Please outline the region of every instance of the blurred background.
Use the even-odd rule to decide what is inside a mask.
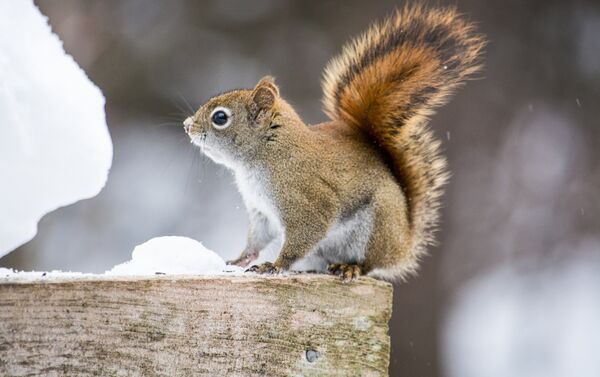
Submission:
[[[453,177],[445,195],[440,243],[423,261],[420,276],[395,286],[394,310],[391,322],[392,355],[390,366],[391,376],[599,376],[600,367],[600,167],[600,5],[597,1],[453,1],[489,38],[483,79],[470,83],[430,121],[448,156]],[[130,258],[132,247],[158,235],[184,235],[198,240],[227,259],[236,256],[244,246],[247,224],[246,214],[230,172],[199,155],[182,130],[181,121],[210,96],[229,89],[252,86],[265,74],[275,75],[284,97],[291,102],[308,124],[327,120],[320,108],[322,68],[346,40],[404,3],[397,1],[343,1],[259,0],[171,1],[141,0],[91,2],[40,0],[36,2],[69,52],[105,94],[108,122],[114,145],[114,161],[107,185],[97,197],[54,211],[41,220],[36,238],[0,260],[0,266],[28,270],[68,270],[100,273]]]

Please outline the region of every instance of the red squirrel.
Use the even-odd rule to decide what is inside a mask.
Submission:
[[[250,270],[260,273],[272,273],[309,266],[313,269],[337,274],[347,281],[366,275],[393,281],[416,271],[420,258],[434,241],[433,234],[438,222],[441,194],[448,177],[446,159],[439,153],[440,143],[426,125],[436,108],[446,103],[453,91],[480,69],[484,38],[453,9],[430,9],[420,6],[411,6],[398,11],[346,45],[340,55],[332,59],[325,70],[323,82],[324,108],[331,121],[307,126],[282,96],[272,77],[262,78],[253,89],[231,91],[212,98],[183,124],[193,143],[208,157],[232,170],[250,217],[250,226],[246,248],[232,264],[246,266],[257,259],[261,253],[275,255],[275,261],[255,264]]]

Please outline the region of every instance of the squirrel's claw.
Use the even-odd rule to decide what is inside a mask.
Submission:
[[[343,282],[350,282],[357,279],[362,273],[362,269],[360,265],[354,264],[328,264],[328,270],[331,274],[340,276]]]
[[[276,274],[282,271],[281,270],[281,269],[270,262],[266,262],[256,265],[254,265],[247,269],[246,272],[254,272],[260,274]]]

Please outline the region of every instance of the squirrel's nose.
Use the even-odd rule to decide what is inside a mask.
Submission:
[[[194,122],[192,117],[187,117],[183,122],[185,132],[188,133],[190,132],[192,125],[193,127]]]

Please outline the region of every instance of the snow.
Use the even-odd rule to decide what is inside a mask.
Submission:
[[[159,273],[170,274],[220,274],[226,269],[226,263],[219,255],[203,246],[200,242],[186,237],[170,236],[157,237],[135,247],[130,261],[117,265],[105,273],[109,275],[118,275],[122,276],[139,275],[146,275]]]
[[[75,272],[52,271],[48,272],[38,271],[17,271],[5,268],[0,268],[0,281],[28,281],[53,278],[68,279],[118,277],[128,277],[132,276],[145,277],[159,275],[234,275],[244,273],[244,268],[228,265],[219,255],[205,247],[199,242],[190,238],[177,236],[164,236],[153,238],[135,247],[132,253],[131,260],[117,265],[103,274],[94,274]]]
[[[101,92],[87,77],[71,56],[66,54],[58,37],[52,33],[46,19],[30,0],[0,1],[0,102],[0,217],[0,256],[4,255],[34,237],[37,231],[37,223],[46,213],[79,200],[96,196],[105,184],[112,159],[112,145],[105,118],[104,105],[105,101]]]
[[[16,271],[12,269],[8,268],[4,268],[0,267],[0,281],[5,280],[11,280],[11,281],[15,279],[28,281],[31,280],[47,279],[56,278],[80,278],[93,277],[98,275],[85,273],[68,271],[68,272],[56,270],[52,271]]]

